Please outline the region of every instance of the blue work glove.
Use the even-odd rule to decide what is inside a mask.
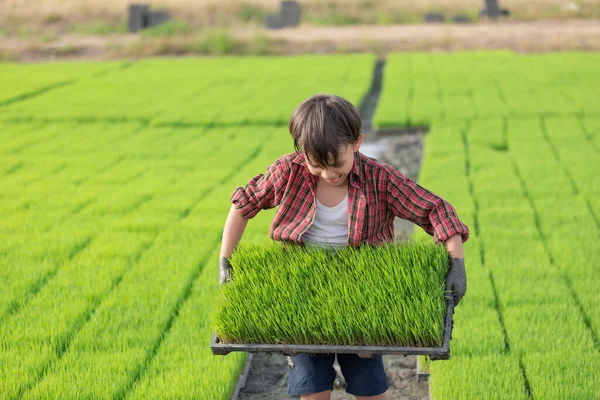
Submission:
[[[228,257],[220,257],[219,266],[219,285],[220,287],[227,282],[231,281],[232,266],[227,258]]]
[[[464,263],[464,258],[451,258],[451,266],[447,276],[446,283],[446,292],[454,297],[454,305],[457,306],[464,295],[465,295],[467,286],[466,279],[466,273]]]

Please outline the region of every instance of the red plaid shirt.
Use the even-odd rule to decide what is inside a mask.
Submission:
[[[394,216],[406,219],[418,225],[435,238],[435,243],[440,243],[457,234],[462,235],[463,242],[467,240],[469,234],[468,227],[460,221],[454,208],[445,200],[422,187],[389,165],[380,163],[357,152],[349,177],[348,245],[357,246],[362,243],[374,244],[394,241]],[[270,236],[272,240],[302,242],[301,237],[311,225],[316,213],[316,184],[319,178],[311,174],[306,166],[304,157],[299,153],[290,153],[281,157],[269,166],[265,174],[260,174],[250,180],[246,186],[237,188],[231,197],[232,202],[244,218],[249,219],[255,216],[260,210],[280,206],[270,228]]]

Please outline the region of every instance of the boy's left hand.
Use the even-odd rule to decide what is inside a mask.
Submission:
[[[220,287],[224,284],[230,281],[231,281],[231,271],[232,267],[229,261],[226,257],[220,257],[219,266],[219,285]]]
[[[451,258],[451,266],[446,281],[446,292],[450,292],[454,298],[454,305],[457,306],[462,298],[466,292],[467,285],[466,280],[466,273],[464,263],[464,258]]]

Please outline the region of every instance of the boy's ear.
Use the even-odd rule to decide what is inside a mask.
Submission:
[[[357,140],[353,146],[353,151],[356,152],[358,151],[362,142],[363,138],[363,134],[361,132]]]

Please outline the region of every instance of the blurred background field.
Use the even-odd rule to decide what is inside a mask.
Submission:
[[[414,1],[372,0],[305,0],[301,2],[305,15],[303,23],[318,25],[350,25],[369,24],[422,23],[424,14],[435,11],[439,12],[466,13],[476,20],[482,5],[481,0],[418,0]],[[1,22],[24,22],[48,24],[59,23],[103,22],[111,26],[118,27],[123,21],[122,16],[130,2],[125,0],[89,1],[83,2],[75,0],[4,0],[0,5]],[[202,0],[198,1],[172,0],[152,1],[153,7],[172,11],[178,20],[184,20],[194,27],[209,25],[236,25],[242,23],[254,23],[261,24],[265,14],[277,10],[280,2],[276,0]],[[600,0],[539,0],[535,1],[503,0],[500,5],[510,10],[512,18],[517,21],[574,18],[600,18]]]
[[[49,0],[5,0],[0,2],[0,60],[29,60],[85,58],[105,59],[169,55],[278,54],[410,51],[433,51],[510,48],[516,51],[600,50],[600,0],[540,0],[533,2],[517,0],[502,0],[497,4],[508,13],[496,21],[488,21],[480,16],[485,0],[424,0],[412,2],[401,2],[386,0],[364,0],[300,1],[302,11],[299,28],[265,29],[265,19],[279,9],[280,2],[275,0],[201,1],[164,0],[147,3],[155,10],[168,12],[171,20],[136,34],[128,33],[127,14],[129,2],[122,0],[101,1]],[[430,14],[443,16],[444,23],[426,23]]]

